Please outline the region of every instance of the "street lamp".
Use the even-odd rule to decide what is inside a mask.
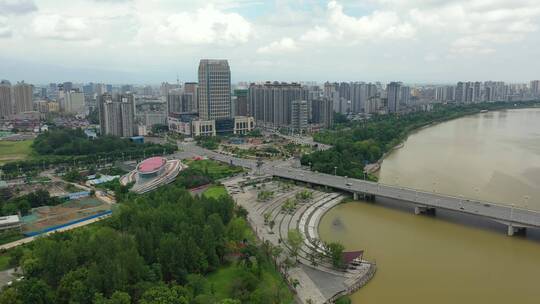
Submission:
[[[335,166],[334,169],[334,174],[336,177],[337,173],[337,166]]]

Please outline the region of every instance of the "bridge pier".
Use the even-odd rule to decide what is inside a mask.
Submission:
[[[414,212],[416,215],[423,214],[429,214],[434,215],[436,214],[436,210],[434,207],[430,207],[422,205],[416,205],[414,211]]]
[[[513,224],[509,224],[508,226],[507,235],[509,236],[513,236],[516,234],[520,233],[524,233],[526,232],[526,228],[525,227],[515,226]]]
[[[358,193],[354,192],[353,193],[353,200],[356,200],[354,201],[358,200]]]

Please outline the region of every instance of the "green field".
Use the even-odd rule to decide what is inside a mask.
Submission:
[[[184,162],[192,169],[200,172],[214,180],[224,178],[244,171],[243,167],[234,166],[230,166],[230,165],[212,160],[190,160]]]
[[[7,253],[3,253],[5,254],[0,255],[0,271],[3,271],[9,268],[10,268],[9,261],[10,263],[10,257]]]
[[[17,160],[25,159],[32,151],[31,147],[33,140],[26,140],[24,141],[0,141],[0,164],[10,161]]]
[[[220,300],[232,297],[231,293],[237,277],[241,276],[243,272],[246,272],[246,268],[236,264],[234,264],[220,269],[206,277],[207,279],[207,289],[213,290],[215,297]],[[292,294],[285,283],[283,281],[278,272],[270,265],[265,265],[258,283],[261,289],[267,289],[267,294],[275,295],[277,293],[283,294],[281,303],[293,303],[293,298]]]
[[[228,195],[224,186],[218,185],[213,185],[211,186],[203,192],[204,195],[208,197],[217,199],[221,197],[221,196],[225,196]]]

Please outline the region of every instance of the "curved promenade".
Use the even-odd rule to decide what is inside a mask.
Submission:
[[[329,258],[325,255],[326,251],[324,246],[319,239],[317,228],[322,217],[327,211],[341,202],[345,196],[338,193],[331,193],[289,185],[285,189],[284,185],[274,181],[269,176],[265,182],[254,185],[246,186],[250,181],[241,176],[223,182],[227,190],[237,203],[248,210],[248,219],[258,237],[263,241],[269,241],[275,246],[280,246],[283,250],[282,255],[276,259],[277,264],[282,265],[280,269],[289,282],[297,279],[300,284],[295,288],[299,302],[304,303],[332,303],[338,297],[353,292],[365,284],[373,275],[376,269],[375,265],[366,261],[358,261],[344,270],[334,268]],[[286,240],[288,232],[293,229],[298,229],[304,237],[304,242],[299,250],[297,258],[297,264],[290,268],[284,266],[287,259],[290,255],[291,249]],[[257,201],[257,193],[261,191],[273,192],[273,196],[265,201]],[[296,194],[306,190],[310,191],[312,195],[311,199],[301,200],[296,198]],[[291,199],[297,201],[293,208],[289,207]],[[272,229],[268,223],[273,221],[274,225]]]

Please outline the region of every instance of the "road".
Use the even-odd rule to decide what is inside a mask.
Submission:
[[[395,199],[401,201],[415,204],[421,207],[440,208],[466,214],[472,214],[491,219],[504,224],[520,228],[540,228],[540,212],[511,206],[513,204],[500,204],[428,192],[350,178],[309,171],[292,167],[288,161],[274,161],[265,163],[260,169],[260,173],[298,181],[330,187],[352,193],[362,193]],[[257,166],[256,161],[243,159],[217,153],[194,145],[194,144],[183,145],[184,153],[190,153],[194,155],[204,155],[217,160],[256,170]]]

